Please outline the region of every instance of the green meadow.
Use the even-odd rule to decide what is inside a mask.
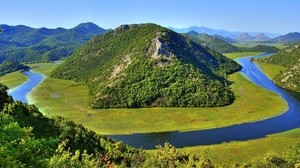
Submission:
[[[17,71],[12,73],[11,73],[3,75],[4,76],[0,76],[0,82],[8,87],[10,88],[8,89],[12,89],[20,85],[26,81],[27,81],[27,77],[24,75],[19,72],[21,71]]]

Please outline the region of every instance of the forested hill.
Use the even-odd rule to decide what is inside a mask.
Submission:
[[[92,37],[96,35],[105,33],[107,30],[103,29],[92,23],[83,23],[71,29],[58,28],[54,29],[41,28],[37,29],[21,25],[17,26],[0,25],[0,27],[3,31],[0,35],[0,60],[8,59],[13,60],[20,62],[45,62],[58,60],[67,56],[71,55],[74,51],[77,48],[87,41]]]
[[[192,40],[196,42],[201,45],[208,47],[220,53],[224,53],[241,52],[276,52],[280,50],[277,47],[264,45],[258,45],[250,48],[246,47],[237,47],[225,41],[226,39],[227,38],[222,38],[218,36],[214,36],[208,35],[204,33],[199,34],[196,32],[189,32],[185,34]]]
[[[189,32],[185,34],[197,42],[198,39],[201,43],[202,43],[206,45],[210,48],[218,52],[223,53],[238,52],[241,50],[237,47],[232,45],[233,44],[227,43],[227,42],[223,40],[218,37],[208,35],[204,33],[198,34],[195,32]]]
[[[284,88],[298,92],[300,92],[300,43],[299,43],[289,47],[281,50],[277,53],[264,60],[266,62],[282,65],[288,69],[282,72],[274,79],[275,83]]]
[[[29,69],[29,67],[25,65],[15,61],[10,60],[7,60],[3,61],[0,65],[0,76],[5,74],[19,70],[22,70]]]
[[[170,30],[154,24],[137,24],[133,25],[123,25],[103,35],[97,36],[93,38],[79,49],[52,73],[52,77],[84,82],[88,85],[92,96],[91,105],[96,108],[122,107],[155,107],[159,106],[176,107],[189,107],[222,106],[227,105],[233,102],[234,96],[226,82],[225,75],[238,71],[241,67],[237,63],[210,49],[206,49],[180,34]]]

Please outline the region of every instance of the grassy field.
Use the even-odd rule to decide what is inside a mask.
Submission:
[[[73,119],[74,121],[78,122],[99,133],[112,134],[127,134],[141,132],[157,132],[178,130],[182,131],[206,129],[225,126],[247,122],[251,122],[268,118],[282,113],[287,107],[286,103],[278,96],[261,88],[254,85],[247,80],[240,73],[236,73],[230,76],[230,80],[233,81],[232,88],[235,93],[237,100],[231,105],[220,108],[153,108],[131,109],[92,109],[88,107],[89,98],[88,97],[88,88],[81,84],[70,81],[50,78],[45,79],[44,82],[35,89],[30,96],[30,103],[36,104],[46,115],[53,116],[58,115]],[[44,73],[51,69],[51,65],[49,67],[42,69],[35,68],[34,71]]]
[[[20,85],[26,81],[27,81],[27,77],[24,75],[19,72],[21,71],[18,71],[11,73],[3,75],[4,76],[0,76],[0,83],[4,84],[5,85],[11,89],[15,88],[15,87]]]
[[[261,52],[241,52],[239,53],[229,53],[223,54],[227,57],[233,59],[244,57],[258,55],[263,53]]]
[[[180,151],[193,154],[200,154],[207,153],[208,157],[212,159],[213,163],[216,163],[220,165],[227,163],[241,163],[249,162],[257,160],[260,160],[267,155],[272,154],[283,155],[293,149],[290,147],[300,142],[300,129],[296,129],[285,132],[276,134],[269,135],[267,138],[245,141],[239,141],[227,143],[224,143],[216,145],[205,146],[189,147],[178,149]],[[151,154],[153,151],[150,151]]]
[[[276,77],[278,73],[279,75],[280,71],[284,71],[286,68],[282,66],[279,65],[266,63],[262,62],[259,62],[257,63],[260,67],[270,79],[272,79]]]

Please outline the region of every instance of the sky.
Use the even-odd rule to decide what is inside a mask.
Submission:
[[[243,31],[268,32],[281,34],[285,34],[289,32],[300,32],[300,24],[299,20],[300,12],[300,0],[7,0],[0,3],[0,24],[17,25],[25,25],[36,28],[44,27],[51,28],[63,27],[66,28],[71,28],[81,23],[92,22],[103,28],[115,28],[122,24],[143,23],[155,23],[167,27],[185,28],[196,25],[219,29],[223,29],[231,31]]]

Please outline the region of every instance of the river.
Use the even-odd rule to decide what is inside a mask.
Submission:
[[[218,144],[218,143],[234,141],[241,141],[253,139],[262,138],[270,134],[281,132],[300,127],[300,103],[285,90],[278,87],[259,69],[256,64],[249,61],[249,58],[246,57],[235,60],[244,67],[240,72],[240,73],[244,74],[250,81],[262,87],[278,94],[288,103],[289,109],[281,115],[268,119],[251,123],[245,123],[226,127],[211,129],[194,131],[182,132],[177,131],[156,133],[142,133],[127,135],[109,135],[112,139],[120,140],[134,147],[142,147],[145,149],[152,149],[159,144],[164,144],[164,142],[168,142],[177,147]],[[27,103],[26,95],[37,85],[42,81],[43,77],[42,75],[28,71],[23,72],[29,79],[28,81],[9,93],[16,100],[20,100],[23,102]],[[267,56],[267,54],[263,54],[255,57],[262,57]]]

